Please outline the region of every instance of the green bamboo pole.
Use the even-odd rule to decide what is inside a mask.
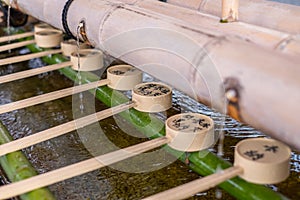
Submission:
[[[219,185],[222,188],[237,199],[246,200],[257,200],[270,199],[274,200],[281,199],[289,199],[265,186],[249,183],[238,177],[236,177],[225,182]],[[185,155],[178,158],[184,162],[188,159],[190,168],[201,175],[206,176],[217,172],[220,168],[225,169],[231,167],[231,163],[223,160],[214,154],[206,150],[192,153],[186,158],[185,154],[172,149],[166,146],[166,150],[174,155]],[[165,124],[160,120],[156,118],[151,118],[151,124],[150,121],[150,115],[146,113],[140,112],[134,109],[131,109],[127,112],[120,113],[122,117],[131,123],[140,131],[152,138],[156,138],[165,135],[165,130],[163,129],[159,132],[157,132],[156,127],[161,127]],[[106,86],[97,88],[95,95],[95,97],[110,107],[129,101],[127,97],[121,93],[113,90]],[[55,55],[51,56],[43,57],[43,61],[49,64],[54,64],[66,61],[66,59],[61,55]],[[58,70],[63,74],[73,81],[77,82],[77,72],[68,67]],[[100,79],[96,75],[88,72],[81,72],[82,83],[87,83],[95,81]],[[34,45],[28,45],[29,50],[32,52],[38,52],[43,50]]]
[[[1,157],[0,158],[0,164],[8,178],[11,182],[16,182],[37,175],[37,173],[25,156],[21,151],[17,151],[6,155]],[[21,200],[55,200],[55,198],[51,192],[46,188],[42,188],[27,193],[20,196]],[[13,139],[6,128],[0,120],[0,144],[3,144],[12,141]]]
[[[0,164],[4,171],[8,179],[12,182],[16,182],[37,175],[36,171],[24,154],[20,151],[17,151],[0,157]],[[54,200],[56,199],[49,189],[47,188],[42,188],[35,190],[22,195],[20,195],[20,199],[25,200]],[[1,121],[0,122],[0,145],[6,143],[7,143],[13,140],[12,136],[9,133],[7,129]],[[20,30],[13,30],[18,32],[15,33],[21,33],[24,31]],[[20,41],[27,40],[25,39],[21,39]],[[28,40],[33,38],[29,37]]]

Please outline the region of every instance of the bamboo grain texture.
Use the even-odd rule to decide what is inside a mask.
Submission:
[[[1,114],[19,109],[25,108],[31,106],[43,103],[61,98],[74,94],[89,90],[100,86],[107,85],[109,82],[109,80],[105,79],[103,80],[102,80],[86,84],[68,88],[48,93],[42,95],[36,96],[22,100],[6,104],[0,106],[0,114]]]
[[[27,32],[25,33],[17,34],[9,36],[4,36],[0,37],[0,43],[4,42],[11,41],[27,37],[34,36],[34,32]]]
[[[0,47],[0,52],[1,52],[17,48],[23,47],[30,44],[34,44],[35,42],[35,40],[28,40],[26,41],[25,41],[14,43],[1,46]]]
[[[28,60],[45,56],[52,54],[62,53],[61,52],[63,51],[59,49],[60,50],[50,50],[37,53],[30,54],[26,55],[17,56],[3,59],[0,59],[0,66],[10,64],[16,63]]]
[[[57,70],[62,68],[67,67],[72,65],[72,62],[64,62],[62,63],[57,64],[41,67],[37,68],[28,70],[15,73],[2,76],[0,76],[0,84],[6,83],[8,82],[15,81],[21,79],[30,77],[36,75],[51,71]]]
[[[77,176],[90,172],[95,170],[115,163],[137,155],[153,149],[168,143],[169,139],[166,137],[162,137],[153,140],[122,149],[100,156],[90,159],[58,169],[39,175],[17,182],[13,183],[0,187],[0,199],[5,199],[9,198],[40,188],[71,178]]]

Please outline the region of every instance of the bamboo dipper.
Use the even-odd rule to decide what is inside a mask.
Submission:
[[[291,151],[289,147],[282,143],[273,139],[257,138],[246,139],[238,143],[235,149],[235,156],[234,167],[223,170],[214,174],[191,182],[166,191],[154,195],[144,199],[147,200],[158,200],[162,199],[167,200],[184,199],[203,191],[204,191],[216,186],[221,183],[236,176],[238,176],[250,182],[260,184],[273,184],[278,183],[286,179],[289,175],[289,167]]]

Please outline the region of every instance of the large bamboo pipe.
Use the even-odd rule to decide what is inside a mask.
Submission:
[[[192,28],[198,28],[207,33],[213,34],[218,36],[225,35],[236,35],[236,36],[260,45],[288,54],[299,56],[300,52],[300,37],[296,35],[267,28],[243,22],[227,23],[220,23],[220,17],[211,15],[204,14],[200,12],[182,8],[176,6],[168,5],[161,3],[155,3],[151,0],[144,1],[137,1],[135,4],[136,6],[147,9],[160,14],[170,16],[177,19],[179,21],[184,21],[183,25],[192,24]],[[121,0],[119,1],[126,2],[131,0]],[[299,10],[299,17],[300,15],[300,8]],[[174,20],[175,24],[177,22]],[[300,28],[299,31],[300,34]]]
[[[300,83],[298,77],[300,73],[299,62],[297,58],[288,57],[274,51],[257,46],[241,39],[212,34],[208,31],[200,27],[194,26],[167,16],[174,16],[172,9],[163,15],[143,7],[139,5],[132,5],[110,0],[102,1],[93,0],[89,1],[77,0],[71,4],[68,14],[68,23],[71,31],[75,34],[79,23],[83,18],[86,23],[86,33],[91,42],[108,53],[123,60],[164,81],[194,98],[224,112],[224,83],[226,82],[225,89],[234,90],[239,100],[234,104],[241,119],[255,127],[295,147],[300,149],[298,122],[300,95],[299,91]],[[19,0],[18,5],[21,9],[44,21],[62,29],[61,16],[65,1],[53,0],[38,1],[34,0]],[[152,1],[154,5],[158,5]]]
[[[239,2],[239,20],[249,23],[254,24],[265,27],[295,34],[300,34],[300,28],[299,24],[300,18],[300,7],[298,6],[275,2],[264,0],[244,0]],[[167,0],[167,4],[168,3],[180,6],[197,10],[202,12],[211,14],[216,16],[221,17],[221,0]]]
[[[195,29],[199,29],[207,34],[211,34],[216,36],[227,35],[235,35],[251,42],[271,48],[284,53],[298,56],[300,52],[300,38],[294,35],[287,33],[269,29],[249,24],[242,22],[230,23],[228,24],[220,23],[220,18],[215,16],[211,15],[204,14],[197,11],[193,10],[186,9],[168,4],[162,3],[157,1],[149,0],[140,1],[138,0],[110,0],[109,2],[134,5],[142,9],[146,9],[150,12],[154,12],[159,15],[163,15],[164,17],[160,16],[161,18],[165,18],[165,20],[171,20],[175,23]],[[16,7],[23,8],[23,12],[29,12],[33,15],[37,17],[43,17],[39,19],[42,19],[49,16],[39,16],[42,15],[35,11],[32,14],[32,10],[29,5],[19,6]],[[60,15],[59,18],[55,19],[59,24],[61,20],[61,16]],[[43,6],[42,2],[39,6]],[[19,0],[19,5],[22,2]],[[57,23],[56,26],[60,26]],[[171,15],[172,19],[169,17]]]

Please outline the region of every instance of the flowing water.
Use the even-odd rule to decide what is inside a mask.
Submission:
[[[10,20],[11,14],[10,15],[11,11],[11,8],[12,0],[11,0],[9,6],[8,4],[7,19],[7,35],[10,36],[11,34]],[[7,43],[10,44],[11,42],[10,38],[9,37]],[[11,51],[9,48],[8,53],[11,53]]]
[[[77,52],[78,65],[78,69],[80,70],[81,66],[80,65],[80,40],[79,36],[80,34],[80,29],[82,26],[82,24],[80,23],[77,28],[76,35],[76,40],[77,50],[76,54]],[[84,113],[83,94],[81,91],[79,94],[79,99],[80,103],[79,104],[79,108],[82,115]],[[80,71],[78,71],[77,77],[78,81],[78,84],[81,85],[82,83],[82,77]]]

